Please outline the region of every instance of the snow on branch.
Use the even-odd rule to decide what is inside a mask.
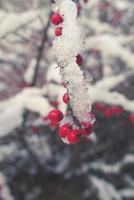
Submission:
[[[122,82],[126,79],[126,75],[128,74],[121,74],[117,75],[109,76],[107,78],[107,76],[98,81],[95,85],[95,87],[102,89],[109,90],[113,88]]]
[[[128,99],[122,94],[117,92],[113,92],[109,91],[111,89],[115,87],[126,79],[126,75],[127,76],[131,75],[129,71],[128,73],[117,75],[105,77],[103,78],[94,85],[90,85],[89,89],[89,93],[93,102],[99,102],[99,101],[112,105],[119,105],[123,107],[126,110],[130,112],[133,112],[134,110],[134,101],[132,101]],[[47,94],[49,90],[49,95],[59,96],[63,93],[62,91],[62,87],[53,83],[50,84],[46,86],[46,84],[43,89],[44,94]],[[58,70],[59,69],[55,68],[55,64],[48,69],[49,78],[47,79],[52,80],[55,82],[58,82],[59,75]],[[116,102],[115,100],[116,98]]]
[[[84,77],[83,73],[80,68],[76,62],[76,59],[77,55],[82,53],[84,49],[84,42],[83,38],[77,18],[77,11],[76,4],[72,1],[70,0],[66,1],[60,0],[62,1],[57,1],[59,8],[60,12],[64,17],[62,35],[54,41],[54,49],[56,53],[56,55],[57,61],[61,70],[62,80],[66,83],[68,84],[67,88],[70,99],[70,103],[73,110],[74,115],[80,120],[78,121],[88,121],[89,119],[89,113],[91,110],[91,103],[89,94],[87,92],[87,83]],[[80,103],[83,102],[82,104]]]
[[[23,115],[24,109],[27,109],[33,112],[39,113],[42,116],[47,116],[48,112],[53,108],[49,103],[47,99],[45,97],[44,98],[41,90],[36,88],[30,88],[23,90],[23,91],[12,98],[3,103],[0,103],[1,114],[0,119],[0,137],[4,136],[10,133],[10,132],[21,124],[23,119]]]
[[[126,62],[128,68],[133,69],[134,69],[134,57],[132,52],[126,48],[121,45],[120,44],[118,40],[118,36],[117,38],[109,34],[105,34],[103,35],[90,37],[86,42],[86,49],[88,50],[90,48],[95,48],[99,49],[102,53],[102,55],[109,56],[115,56],[120,58],[124,61]]]
[[[106,181],[102,179],[98,178],[94,176],[90,176],[92,177],[90,179],[93,186],[93,187],[97,189],[98,195],[101,200],[114,200],[112,199],[118,200],[122,200],[121,196],[120,195],[117,191],[113,185]]]
[[[0,173],[0,199],[9,200],[14,200],[14,198],[12,197],[8,187],[6,183],[6,182],[5,178],[2,173]]]
[[[123,107],[126,111],[133,112],[134,112],[134,101],[132,101],[126,98],[123,94],[116,92],[112,92],[101,89],[93,86],[94,87],[91,87],[89,91],[91,95],[93,101],[96,102],[103,102],[107,104],[113,105],[117,105]]]
[[[15,32],[19,29],[32,22],[40,16],[41,18],[43,12],[45,13],[43,9],[39,9],[37,10],[33,10],[24,12],[20,14],[16,13],[5,13],[5,17],[3,20],[2,16],[4,15],[3,10],[1,16],[1,17],[3,21],[1,22],[0,29],[0,38],[2,38],[6,36],[11,33]],[[1,10],[0,12],[1,14]]]

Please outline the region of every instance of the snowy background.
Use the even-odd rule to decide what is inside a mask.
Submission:
[[[95,128],[95,132],[90,139],[86,138],[78,144],[74,145],[67,145],[62,142],[57,135],[58,128],[49,123],[46,119],[48,113],[51,109],[59,107],[65,113],[66,107],[61,104],[61,98],[65,91],[62,85],[54,54],[52,50],[52,42],[54,38],[54,26],[50,24],[50,16],[52,7],[52,1],[48,0],[0,0],[0,200],[58,200],[63,199],[76,200],[134,200],[134,86],[134,0],[81,0],[79,6],[79,19],[83,33],[85,34],[85,51],[83,55],[84,62],[82,69],[89,80],[91,86],[89,90],[93,105],[93,112],[96,116]]]

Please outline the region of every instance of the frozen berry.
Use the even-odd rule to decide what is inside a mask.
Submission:
[[[107,108],[104,113],[105,117],[109,118],[113,116],[113,112],[112,112],[111,108]]]
[[[134,114],[130,114],[129,118],[130,122],[134,125]]]
[[[62,27],[57,27],[55,30],[55,34],[57,37],[61,35],[62,35]]]
[[[93,132],[93,130],[91,129],[83,129],[81,130],[80,131],[80,135],[84,136],[88,136],[92,134]]]
[[[76,7],[77,5],[77,11],[79,15],[80,13],[82,8],[80,3],[77,3]]]
[[[57,122],[61,121],[63,118],[63,113],[59,110],[51,110],[53,111],[49,112],[48,117],[49,120]]]
[[[62,16],[58,13],[53,13],[51,17],[51,21],[54,25],[58,25],[63,22],[63,20]]]
[[[49,101],[49,103],[53,106],[57,107],[59,104],[59,102],[57,101]]]
[[[93,127],[93,123],[89,122],[82,122],[81,124],[83,125],[85,129],[92,129]]]
[[[107,108],[107,106],[105,104],[101,103],[95,103],[95,109],[101,112],[104,112]]]
[[[58,123],[54,121],[51,121],[50,126],[50,127],[54,128],[58,127]]]
[[[78,129],[74,129],[68,133],[67,137],[68,141],[70,144],[74,144],[80,141],[79,134],[80,136],[80,131]]]
[[[120,107],[116,106],[112,106],[111,109],[111,111],[114,113],[112,114],[116,114],[119,115],[123,113],[123,109]]]
[[[72,128],[71,124],[67,123],[63,125],[62,125],[59,130],[59,136],[63,138],[67,136],[67,135],[72,129]]]
[[[68,104],[69,100],[69,96],[68,93],[65,93],[63,96],[63,102],[66,104]]]
[[[31,128],[34,133],[37,133],[39,130],[39,128],[35,126],[32,126]]]
[[[79,53],[76,57],[76,62],[79,66],[80,65],[83,63],[83,59],[81,55]]]

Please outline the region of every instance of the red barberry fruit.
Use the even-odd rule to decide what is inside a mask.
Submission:
[[[45,121],[49,120],[48,119],[48,114],[47,116],[43,116],[42,119]]]
[[[112,117],[113,116],[113,112],[112,112],[111,108],[107,108],[104,113],[105,117],[108,118]]]
[[[62,16],[58,13],[53,13],[51,17],[51,21],[54,25],[58,25],[63,22],[63,20]]]
[[[63,118],[63,113],[59,110],[54,110],[50,111],[48,115],[48,119],[52,121],[57,122],[61,121]]]
[[[93,132],[93,130],[91,129],[81,129],[80,131],[80,135],[84,136],[88,136],[92,134]]]
[[[120,107],[116,106],[112,106],[111,109],[111,110],[113,113],[114,114],[119,115],[123,113],[123,109]]]
[[[39,130],[39,128],[35,126],[32,126],[31,128],[34,133],[37,133]]]
[[[54,128],[58,127],[58,123],[54,121],[51,121],[50,126],[52,128]]]
[[[66,104],[68,104],[69,100],[69,96],[68,93],[65,93],[63,96],[63,102]]]
[[[85,129],[92,129],[93,127],[93,123],[89,122],[82,122],[81,124],[83,125]]]
[[[130,114],[129,116],[129,120],[134,126],[134,114]]]
[[[112,106],[112,107],[106,109],[104,113],[106,117],[111,117],[115,115],[121,115],[123,113],[123,109],[120,107],[116,106]]]
[[[95,109],[101,112],[104,112],[107,108],[107,106],[105,104],[101,103],[95,103]]]
[[[110,3],[101,3],[99,4],[99,8],[101,11],[105,11],[110,7]]]
[[[79,15],[80,13],[82,8],[80,3],[77,3],[76,7],[77,5],[77,11]]]
[[[57,107],[59,104],[59,102],[57,101],[49,101],[49,103],[53,106]]]
[[[63,125],[62,125],[59,130],[59,136],[63,138],[67,136],[67,135],[72,129],[72,128],[71,124],[67,123]]]
[[[79,66],[80,65],[83,63],[83,59],[81,55],[79,53],[76,57],[76,62]]]
[[[78,129],[74,129],[68,133],[67,137],[68,141],[70,144],[74,144],[80,141],[80,136],[79,138],[80,132]]]
[[[62,35],[62,27],[57,27],[55,30],[55,34],[57,37]]]

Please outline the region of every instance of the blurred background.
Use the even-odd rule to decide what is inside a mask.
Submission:
[[[96,116],[95,129],[95,133],[90,137],[85,138],[79,143],[75,145],[65,145],[58,136],[58,128],[45,119],[50,108],[58,108],[65,109],[61,102],[60,98],[64,91],[60,78],[59,73],[52,48],[52,42],[54,39],[54,27],[50,22],[50,17],[53,6],[53,1],[47,0],[29,0],[25,1],[17,0],[0,0],[0,200],[70,200],[134,200],[134,86],[134,0],[84,0],[76,1],[78,12],[78,19],[82,27],[82,30],[85,35],[85,51],[83,55],[84,62],[82,68],[84,72],[89,78],[91,86],[91,96],[93,103],[93,112]]]

